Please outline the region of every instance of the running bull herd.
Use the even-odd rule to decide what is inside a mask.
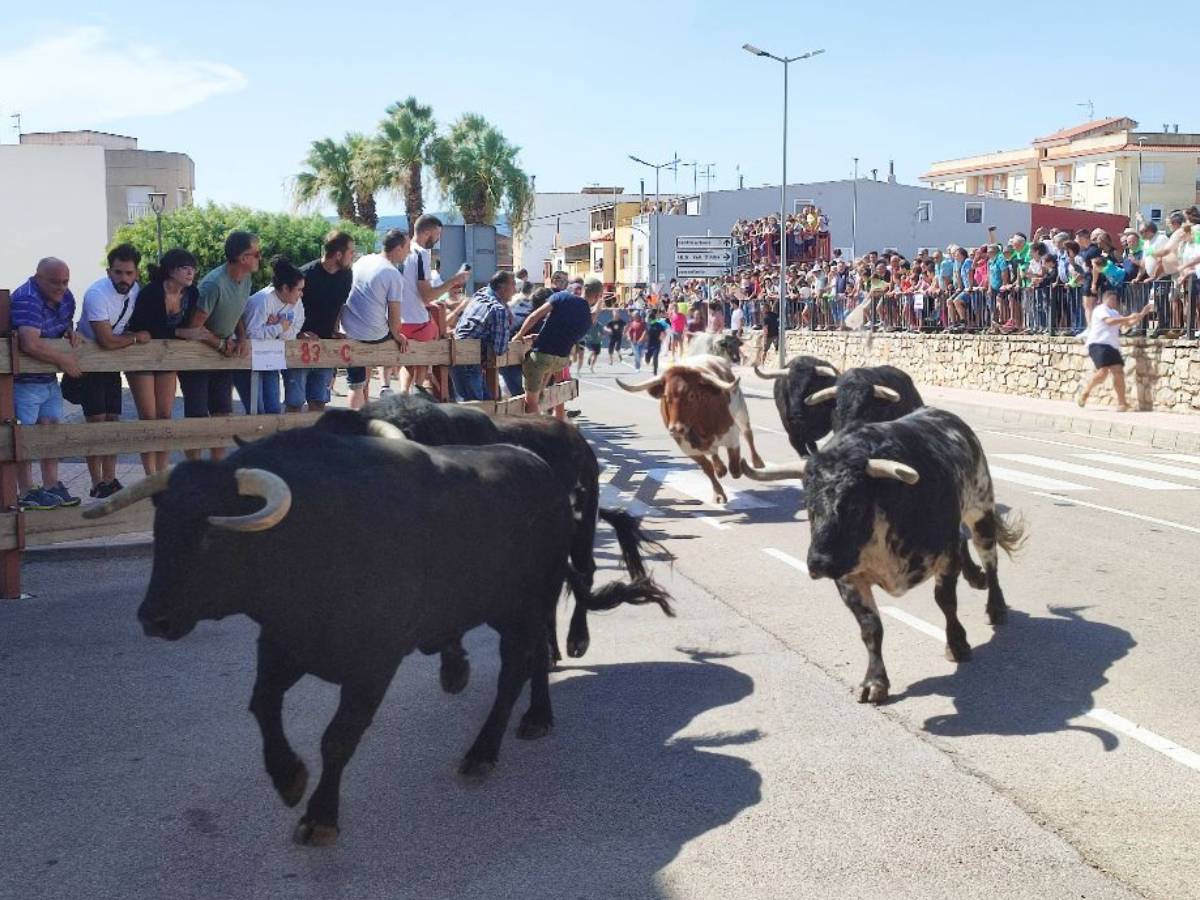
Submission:
[[[565,644],[568,656],[582,657],[589,647],[588,612],[649,604],[672,616],[671,597],[646,571],[646,555],[671,558],[628,513],[599,506],[599,465],[590,444],[574,426],[546,417],[492,419],[476,409],[393,395],[357,411],[329,410],[315,424],[244,443],[224,461],[185,462],[121,491],[84,514],[95,519],[149,498],[156,505],[151,580],[137,615],[147,635],[177,641],[201,622],[242,613],[260,625],[256,678],[249,707],[260,727],[266,771],[285,805],[296,806],[306,795],[309,771],[287,741],[282,720],[283,695],[307,673],[340,686],[339,704],[321,739],[322,772],[293,835],[299,843],[321,846],[337,842],[341,775],[380,705],[402,659],[413,651],[440,656],[440,686],[450,694],[464,690],[471,670],[462,635],[484,623],[499,633],[500,669],[494,705],[458,769],[465,778],[482,779],[494,768],[513,708],[528,681],[531,701],[516,730],[518,739],[540,739],[553,727],[548,673],[560,657],[555,612],[565,587],[576,599]],[[869,660],[859,702],[886,701],[889,683],[881,652],[883,629],[872,592],[876,585],[896,597],[933,576],[936,601],[946,616],[947,658],[966,661],[971,651],[955,609],[958,574],[986,594],[990,623],[1003,624],[1006,606],[997,576],[997,548],[1015,551],[1023,530],[996,512],[987,461],[972,429],[951,413],[925,406],[909,376],[889,366],[839,372],[823,360],[800,356],[785,370],[756,372],[774,381],[776,405],[800,463],[766,467],[755,448],[747,408],[724,345],[671,366],[651,381],[621,387],[659,398],[663,420],[676,443],[710,476],[717,502],[726,502],[719,478],[744,474],[755,482],[803,478],[811,538],[806,565],[812,578],[831,578],[859,624]],[[627,578],[594,587],[597,523],[613,529]],[[264,567],[262,559],[324,559],[320,567]],[[329,534],[354,552],[329,554]],[[966,546],[969,535],[983,566],[975,565]]]

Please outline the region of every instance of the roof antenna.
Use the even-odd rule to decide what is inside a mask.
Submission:
[[[1093,101],[1089,99],[1090,100],[1074,104],[1078,107],[1087,107],[1088,111],[1088,121],[1091,121],[1095,119],[1095,115],[1094,108],[1095,106]]]

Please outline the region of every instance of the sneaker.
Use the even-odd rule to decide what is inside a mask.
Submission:
[[[71,495],[63,483],[60,481],[55,485],[45,489],[45,492],[56,496],[60,498],[62,507],[71,507],[78,506],[81,502],[80,498]]]
[[[18,505],[21,510],[52,510],[62,506],[63,502],[61,497],[41,487],[34,487],[20,497]]]
[[[116,477],[110,483],[112,493],[116,493],[116,492],[124,489],[124,485]]]
[[[96,499],[106,499],[120,489],[119,483],[115,480],[111,482],[101,482],[92,488],[89,493],[89,496]]]

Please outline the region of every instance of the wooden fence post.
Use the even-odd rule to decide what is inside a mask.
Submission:
[[[10,295],[8,290],[0,290],[0,334],[8,336],[12,364],[7,372],[0,372],[0,422],[10,426],[13,444],[12,460],[0,463],[0,508],[14,511],[16,532],[15,548],[0,551],[0,595],[5,599],[18,599],[22,596],[21,587],[21,554],[24,544],[24,514],[19,508],[19,495],[17,473],[22,458],[20,430],[16,422],[14,399],[14,375],[18,367],[18,341],[10,326]]]

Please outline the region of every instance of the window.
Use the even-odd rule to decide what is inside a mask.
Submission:
[[[620,268],[623,270],[628,269],[629,263],[629,249],[620,249]]]
[[[965,205],[965,220],[966,224],[982,224],[983,220],[984,204],[981,202],[967,202]]]
[[[1140,169],[1140,179],[1143,184],[1161,184],[1165,183],[1165,164],[1161,162],[1143,162]]]
[[[1110,161],[1095,164],[1094,180],[1095,186],[1106,186],[1112,184],[1113,172],[1113,163]]]
[[[919,201],[917,206],[916,217],[917,221],[927,223],[932,221],[932,212],[933,210],[931,201]]]
[[[1151,208],[1150,213],[1150,220],[1157,224],[1161,223],[1163,216],[1163,210],[1160,208]]]
[[[636,258],[637,262],[636,264],[639,271],[643,269],[645,263],[644,258],[644,247],[638,247],[637,249]]]
[[[1106,213],[1111,212],[1111,204],[1106,202],[1096,203],[1094,210],[1096,212],[1102,212]]]
[[[805,206],[816,206],[815,202],[811,199],[797,199],[793,201],[793,213],[797,214],[800,213]]]

